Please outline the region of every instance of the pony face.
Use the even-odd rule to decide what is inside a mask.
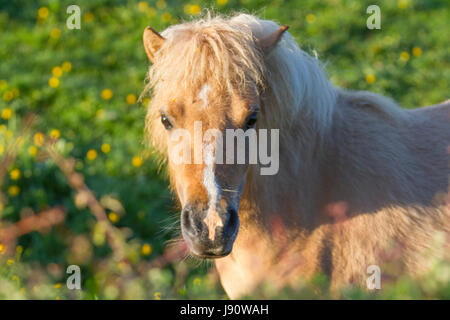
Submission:
[[[205,83],[201,86],[179,95],[174,98],[166,96],[167,90],[163,92],[156,92],[152,101],[153,108],[159,107],[159,123],[155,123],[164,133],[167,149],[169,170],[172,183],[182,207],[181,218],[181,226],[182,234],[194,255],[211,258],[224,256],[231,252],[232,246],[238,232],[239,224],[238,210],[241,196],[245,185],[248,162],[237,163],[238,153],[248,154],[249,144],[245,142],[245,149],[239,149],[233,135],[237,132],[244,133],[255,128],[260,110],[259,94],[255,91],[249,91],[244,95],[224,92],[212,84]]]
[[[219,20],[214,27],[189,25],[188,27],[176,26],[160,34],[148,27],[144,33],[144,44],[148,57],[153,63],[149,73],[153,95],[149,106],[148,123],[152,139],[167,158],[171,183],[181,204],[181,228],[183,236],[193,254],[203,258],[216,258],[228,255],[231,251],[239,229],[239,204],[246,182],[250,142],[248,133],[255,132],[261,112],[261,100],[259,90],[263,73],[263,52],[275,45],[287,27],[270,36],[269,41],[261,41],[254,38],[249,30],[244,30],[221,24]],[[236,142],[240,134],[244,140],[243,148]]]

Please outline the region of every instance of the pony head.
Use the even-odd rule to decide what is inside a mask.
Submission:
[[[230,18],[210,17],[170,27],[160,34],[149,27],[144,31],[143,39],[146,52],[152,64],[149,71],[149,83],[146,90],[152,90],[152,97],[148,108],[147,125],[154,146],[167,158],[171,184],[181,204],[181,228],[183,237],[194,255],[206,258],[222,257],[230,253],[239,228],[238,210],[251,165],[248,164],[249,143],[244,144],[245,162],[218,161],[228,154],[231,145],[235,154],[240,151],[228,139],[228,131],[244,133],[246,140],[250,139],[246,133],[259,128],[279,128],[287,125],[304,96],[299,97],[309,85],[304,83],[288,86],[288,81],[295,76],[287,60],[290,55],[295,56],[299,49],[290,35],[286,32],[287,26],[280,26],[271,21],[260,20],[252,16],[243,14]],[[269,114],[285,113],[289,114],[268,119]],[[280,48],[280,41],[292,44]],[[306,72],[309,64],[303,63]],[[281,106],[290,106],[284,111]]]

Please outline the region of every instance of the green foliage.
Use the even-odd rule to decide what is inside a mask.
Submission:
[[[446,0],[421,0],[378,1],[382,15],[381,30],[367,30],[366,25],[366,8],[372,1],[256,0],[181,1],[69,0],[15,1],[0,2],[0,150],[4,158],[9,143],[19,136],[20,123],[26,114],[33,112],[39,116],[30,138],[21,142],[17,157],[7,169],[2,188],[0,228],[16,222],[30,213],[61,205],[67,209],[66,221],[45,233],[33,232],[20,237],[12,257],[0,243],[0,298],[81,298],[85,299],[144,298],[226,298],[210,265],[197,265],[188,261],[157,268],[144,269],[147,263],[161,255],[166,242],[176,235],[175,231],[161,231],[177,216],[166,178],[145,142],[145,107],[147,100],[137,101],[143,87],[148,63],[141,41],[142,32],[147,25],[159,30],[197,15],[201,8],[215,8],[215,12],[230,13],[243,10],[291,26],[290,31],[304,50],[312,54],[315,49],[321,60],[327,63],[327,70],[334,84],[345,88],[369,90],[391,97],[407,108],[437,103],[447,99],[450,76],[450,52],[448,48],[450,11]],[[68,184],[67,179],[51,159],[39,157],[43,138],[47,141],[52,137],[56,141],[55,147],[63,156],[76,158],[76,170],[84,176],[87,185],[99,199],[114,199],[120,203],[122,209],[106,210],[111,222],[119,229],[127,244],[127,262],[116,261],[105,239],[104,232],[88,208],[75,201],[76,193]],[[423,284],[415,286],[405,279],[383,293],[383,298],[450,298],[450,288]],[[263,297],[284,298],[331,298],[324,289],[326,280],[319,279],[296,290],[290,289],[277,293],[268,287]],[[65,289],[65,269],[70,263],[82,266],[82,291],[73,292]],[[81,30],[69,30],[66,26],[66,8],[75,2],[82,8]],[[350,289],[342,297],[353,299],[380,297]],[[448,273],[448,266],[442,266],[437,269]]]

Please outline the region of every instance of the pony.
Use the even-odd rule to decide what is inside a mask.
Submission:
[[[448,234],[450,230],[450,214],[446,200],[449,181],[448,157],[450,100],[439,105],[411,110],[403,109],[387,97],[364,91],[347,91],[334,86],[328,79],[320,61],[301,50],[285,26],[247,14],[237,14],[232,16],[208,15],[193,21],[171,26],[160,33],[148,26],[143,33],[144,48],[151,63],[144,93],[152,92],[146,119],[146,128],[153,146],[162,159],[167,160],[171,187],[181,206],[181,233],[193,256],[213,260],[223,287],[230,298],[235,299],[254,292],[264,281],[276,286],[296,285],[299,278],[308,279],[319,273],[328,276],[330,291],[350,286],[366,286],[368,268],[374,265],[380,268],[382,278],[388,265],[394,260],[400,264],[399,273],[418,277],[429,269],[434,257],[445,258],[449,251],[448,242],[441,248],[435,246],[436,234]],[[242,130],[279,129],[279,171],[273,175],[260,175],[261,164],[225,164],[215,161],[217,152],[226,147],[218,142],[217,135],[204,140],[194,135],[194,139],[177,140],[173,133],[180,128],[193,134],[196,121],[202,123],[200,133],[212,129],[222,134],[229,129]],[[201,144],[206,160],[197,163],[172,161],[181,149],[191,156],[196,142]]]

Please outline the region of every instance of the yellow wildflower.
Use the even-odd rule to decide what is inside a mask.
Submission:
[[[148,245],[147,243],[143,245],[141,249],[141,254],[145,256],[146,256],[150,255],[152,251],[152,248],[149,243]]]
[[[53,129],[52,131],[51,129],[50,136],[51,137],[54,139],[58,139],[60,136],[60,131],[57,129]]]
[[[39,147],[43,146],[44,142],[45,142],[45,138],[43,133],[39,132],[38,132],[34,134],[34,144]]]
[[[35,156],[37,155],[38,149],[36,146],[30,146],[28,149],[29,154],[34,157]]]
[[[155,300],[161,300],[161,293],[159,292],[155,292],[154,295]]]
[[[400,60],[404,62],[407,62],[410,58],[410,54],[408,52],[404,51],[402,52],[401,52],[400,56]]]
[[[421,48],[416,46],[416,47],[413,48],[412,51],[413,56],[418,57],[420,57],[422,54],[422,50]]]
[[[131,104],[135,104],[137,100],[136,95],[132,94],[128,94],[126,98],[126,102],[131,105]]]
[[[10,178],[13,180],[18,180],[20,178],[21,174],[20,170],[18,169],[13,169],[10,173]]]
[[[307,15],[306,18],[307,23],[310,23],[311,24],[315,22],[316,18],[314,14],[311,13]]]
[[[372,84],[376,81],[376,77],[372,74],[368,74],[366,77],[366,81],[368,84]]]
[[[227,4],[228,0],[217,0],[218,5],[223,6]]]
[[[201,10],[201,7],[199,5],[195,4],[194,5],[190,5],[188,8],[188,13],[192,15],[196,15],[200,14]]]
[[[20,193],[20,189],[19,187],[14,185],[15,186],[10,186],[8,189],[8,193],[12,196],[16,196]]]
[[[46,19],[48,17],[49,13],[49,9],[46,7],[41,7],[38,11],[38,17],[42,19]]]
[[[110,152],[111,148],[110,144],[106,143],[104,143],[103,145],[102,143],[101,150],[102,152],[106,154]]]
[[[401,9],[405,9],[407,8],[409,4],[409,0],[399,0],[398,3],[398,7]]]
[[[88,160],[92,160],[91,161],[96,159],[97,157],[97,151],[93,149],[92,149],[88,151],[86,155],[86,157]]]
[[[61,283],[56,283],[54,286],[55,289],[57,289],[61,288]]]
[[[60,82],[58,78],[54,77],[50,78],[48,82],[49,86],[53,88],[57,88],[59,86]]]
[[[110,212],[108,215],[109,220],[113,223],[117,223],[120,219],[120,218],[117,213],[113,212]]]
[[[140,167],[142,165],[143,161],[141,157],[140,156],[137,156],[133,157],[132,161],[132,165],[135,167]]]
[[[1,113],[1,115],[2,119],[7,120],[12,117],[13,111],[9,108],[4,108]]]
[[[63,72],[62,68],[58,66],[56,66],[52,68],[52,72],[53,76],[58,78],[62,76]]]
[[[142,12],[145,12],[148,8],[148,3],[144,1],[142,1],[138,3],[138,10]]]
[[[71,71],[72,67],[72,64],[71,63],[66,61],[67,62],[63,62],[61,66],[61,67],[64,72],[68,72]]]
[[[57,28],[53,28],[50,33],[50,37],[54,39],[56,39],[60,37],[61,33],[61,31]]]
[[[104,89],[103,91],[102,89],[101,95],[102,99],[107,100],[111,99],[113,95],[113,94],[112,90],[108,89]]]
[[[83,20],[86,22],[88,22],[88,23],[93,21],[94,20],[94,16],[93,13],[89,12],[88,12],[83,16]]]

